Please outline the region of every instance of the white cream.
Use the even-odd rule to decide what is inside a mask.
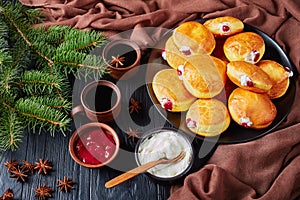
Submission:
[[[240,120],[240,124],[247,127],[252,127],[250,126],[254,123],[249,119],[251,118],[245,117],[241,117]]]
[[[290,77],[288,78],[293,77],[293,71],[286,67],[286,71],[288,72],[288,77]]]
[[[167,60],[167,57],[165,49],[163,49],[161,53],[162,54],[162,58],[165,60]]]
[[[184,66],[185,65],[179,65],[177,70],[179,79],[182,80],[183,80]]]
[[[181,46],[179,50],[182,54],[186,56],[190,56],[192,54],[191,49],[189,46]]]
[[[251,81],[251,80],[248,76],[244,74],[244,76],[243,74],[240,78],[240,82],[241,86],[247,86],[247,82]]]
[[[185,157],[181,160],[175,163],[167,164],[161,164],[154,167],[148,170],[149,173],[155,176],[163,178],[168,178],[176,176],[180,174],[185,170],[186,170],[189,165],[191,161],[192,155],[192,148],[190,143],[182,136],[178,133],[174,131],[168,130],[163,130],[152,134],[152,137],[145,139],[140,145],[138,151],[138,158],[141,164],[145,164],[149,162],[157,160],[164,157],[171,159],[179,155],[183,150],[185,153]]]
[[[250,63],[255,64],[257,58],[255,57],[260,56],[258,54],[260,53],[257,51],[251,51],[245,59],[245,61]]]

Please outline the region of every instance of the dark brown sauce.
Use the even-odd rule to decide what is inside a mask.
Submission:
[[[98,112],[108,111],[109,110],[116,104],[117,98],[116,94],[113,89],[107,86],[104,86],[102,85],[95,88],[94,88],[87,92],[85,99],[86,106],[90,109],[95,111]]]
[[[106,60],[110,61],[112,60],[112,56],[117,57],[124,57],[123,65],[118,64],[118,68],[123,68],[128,67],[135,63],[135,62],[137,58],[137,54],[135,50],[131,47],[126,45],[119,44],[121,45],[117,45],[111,48],[109,52],[107,54]]]

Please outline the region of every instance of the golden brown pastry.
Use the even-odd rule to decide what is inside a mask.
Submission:
[[[191,53],[189,50],[185,51],[181,50],[181,51],[178,49],[173,40],[172,36],[166,41],[165,48],[165,58],[169,65],[170,66],[175,69],[177,69],[179,65],[183,65],[186,61],[187,57],[191,55]]]
[[[256,63],[262,58],[265,51],[265,45],[264,41],[262,37],[256,33],[252,32],[243,32],[232,36],[228,37],[225,42],[223,48],[225,55],[229,61],[244,61],[249,62],[254,64]]]
[[[215,136],[220,134],[228,128],[230,124],[230,116],[228,111],[225,105],[221,101],[214,99],[199,99],[193,103],[190,107],[186,115],[186,126],[193,132],[199,135],[204,136]]]
[[[268,127],[272,123],[276,116],[277,112],[276,108],[272,101],[269,98],[267,94],[261,94],[242,89],[243,88],[236,88],[231,94],[228,100],[228,108],[231,116],[234,121],[240,125],[246,127],[246,128],[261,129]]]
[[[257,63],[257,66],[261,68],[264,72],[268,74],[270,78],[273,82],[273,86],[272,87],[267,93],[271,99],[279,98],[285,94],[289,86],[289,77],[292,76],[292,72],[284,67],[280,64],[274,61],[270,60],[264,60]]]
[[[213,35],[205,26],[200,23],[193,21],[189,21],[191,22],[186,22],[180,25],[174,30],[173,34],[173,38],[174,42],[178,48],[179,49],[185,49],[185,51],[189,50],[194,54],[203,54],[203,53],[207,54],[211,54],[215,47],[216,43],[215,39]]]
[[[229,16],[225,16],[223,17],[219,17],[207,20],[208,21],[205,21],[203,25],[214,34],[215,37],[221,37],[233,35],[239,33],[243,31],[244,27],[244,25],[242,21],[234,17]]]
[[[224,86],[224,77],[225,71],[222,70],[222,63],[220,67],[218,62],[214,61],[210,55],[204,54],[201,54],[189,57],[188,61],[177,69],[179,75],[179,78],[183,80],[184,85],[189,92],[193,95],[198,98],[211,98],[217,95],[223,90]]]
[[[214,64],[217,68],[219,71],[220,77],[222,78],[224,85],[225,85],[227,78],[226,72],[227,70],[227,66],[226,62],[225,62],[218,58],[213,56],[210,56],[210,57],[212,60]]]
[[[177,72],[175,69],[165,69],[156,73],[153,79],[152,85],[154,93],[163,108],[171,112],[179,112],[186,111],[195,100],[196,98],[187,91],[183,84],[181,80],[179,80]]]
[[[253,64],[243,61],[234,61],[227,64],[227,75],[228,77],[233,83],[242,88],[253,91],[253,92],[264,93],[268,92],[271,88],[273,83],[269,76],[260,68]]]

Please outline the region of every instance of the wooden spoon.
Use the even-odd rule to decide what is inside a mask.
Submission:
[[[185,154],[185,152],[181,152],[179,155],[174,158],[170,159],[164,158],[166,157],[159,159],[160,160],[150,162],[135,168],[116,177],[112,179],[105,183],[105,187],[108,188],[114,187],[115,186],[125,181],[138,175],[159,164],[166,164],[176,162],[184,158]]]

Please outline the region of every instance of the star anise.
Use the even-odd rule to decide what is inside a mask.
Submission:
[[[35,166],[34,169],[37,170],[38,170],[38,174],[41,174],[42,172],[46,175],[49,169],[50,170],[52,169],[52,165],[48,160],[48,158],[43,161],[40,157],[39,162],[35,162]]]
[[[110,64],[116,66],[114,67],[118,68],[120,64],[122,67],[124,65],[123,62],[125,61],[125,57],[121,57],[118,55],[119,56],[114,57],[116,56],[112,56],[112,62],[111,60]]]
[[[45,183],[42,187],[42,185],[39,186],[39,188],[34,188],[35,192],[36,192],[35,197],[36,197],[40,200],[44,200],[52,197],[51,192],[52,194],[52,188],[47,187]]]
[[[23,165],[22,164],[21,169],[27,170],[27,171],[32,173],[33,174],[35,170],[34,167],[35,169],[35,165],[27,161],[23,160],[22,159]]]
[[[7,172],[10,172],[16,169],[19,163],[18,162],[11,159],[9,163],[7,160],[4,164],[8,169],[7,168]]]
[[[140,109],[141,111],[142,107],[141,107],[139,102],[132,98],[130,100],[131,105],[129,107],[129,112],[130,114],[134,112],[134,111],[138,113]]]
[[[125,132],[127,135],[129,140],[131,138],[133,142],[135,142],[133,141],[137,138],[140,138],[139,132],[140,133],[137,129],[135,130],[134,130],[130,128],[129,129],[129,130]]]
[[[58,180],[59,183],[56,187],[60,189],[60,191],[67,192],[69,192],[72,188],[73,190],[74,181],[72,179],[68,179],[65,175],[63,180]]]
[[[26,170],[22,169],[18,166],[15,170],[11,171],[10,179],[11,178],[16,178],[16,182],[17,181],[25,182],[27,177],[29,176],[26,174],[27,172]]]
[[[0,197],[0,200],[13,200],[14,195],[12,190],[9,188],[8,188],[3,195],[3,196]]]

